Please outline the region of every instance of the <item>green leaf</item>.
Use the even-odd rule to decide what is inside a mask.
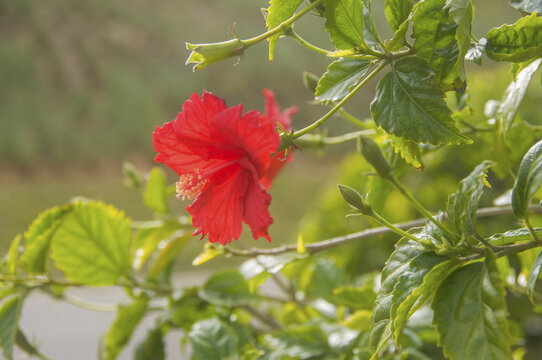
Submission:
[[[268,31],[278,26],[285,21],[294,15],[295,11],[304,0],[271,0],[267,15],[266,24]],[[273,61],[275,48],[281,33],[272,36],[268,38],[269,44],[269,61]]]
[[[445,7],[447,9],[457,25],[455,37],[457,41],[459,51],[457,68],[460,78],[464,80],[466,79],[464,64],[465,55],[466,55],[470,47],[471,35],[471,27],[474,15],[474,6],[471,0],[447,0]]]
[[[381,41],[379,38],[378,33],[374,24],[373,14],[372,7],[372,0],[363,0],[363,34],[365,42],[372,50],[379,52],[383,52],[384,49]]]
[[[12,241],[9,248],[7,258],[7,266],[8,274],[16,274],[19,261],[19,245],[22,238],[21,234],[19,234],[15,236],[15,237]]]
[[[390,316],[392,320],[391,325],[393,336],[396,344],[399,344],[399,340],[404,326],[410,316],[430,299],[440,285],[453,270],[459,266],[459,262],[447,258],[430,252],[426,252],[419,255],[411,261],[407,269],[400,275],[392,293]]]
[[[45,265],[51,239],[54,233],[61,222],[63,217],[72,209],[72,205],[66,205],[61,207],[55,207],[48,209],[41,213],[32,223],[24,234],[25,244],[25,249],[20,259],[20,265],[25,271],[31,274],[42,274],[45,270]]]
[[[381,280],[381,286],[378,292],[374,307],[371,323],[370,345],[375,357],[392,336],[390,312],[391,311],[393,291],[398,281],[400,276],[408,267],[411,261],[419,255],[426,251],[421,244],[408,239],[402,238],[396,245],[395,250],[387,261],[382,271]]]
[[[512,205],[514,213],[521,219],[525,219],[528,215],[527,210],[531,201],[542,182],[542,141],[538,141],[535,145],[531,147],[522,160],[517,178],[513,188],[512,197]]]
[[[326,19],[325,28],[330,34],[331,40],[338,50],[346,50],[358,47],[368,49],[363,33],[363,4],[361,0],[324,0],[325,11],[324,15]]]
[[[161,247],[159,252],[148,273],[148,278],[155,279],[159,277],[165,270],[169,268],[180,252],[181,252],[192,237],[191,233],[183,230],[177,230],[166,240],[165,244]]]
[[[369,331],[371,326],[371,320],[372,312],[368,310],[359,310],[349,315],[345,320],[341,321],[341,325],[345,326],[351,329],[362,331]]]
[[[197,287],[193,287],[191,288],[185,288],[179,291],[174,292],[170,300],[170,310],[167,317],[164,318],[176,326],[181,328],[188,332],[196,322],[215,316],[217,313],[214,306],[200,298]]]
[[[496,245],[506,245],[518,242],[530,241],[532,240],[532,236],[528,228],[524,228],[508,231],[504,233],[494,234],[489,238],[489,242]],[[537,236],[542,237],[542,228],[534,228],[535,232]]]
[[[225,359],[234,354],[238,351],[239,343],[239,338],[231,326],[214,317],[210,319],[200,321],[195,324],[188,335],[192,346],[194,360],[220,360]]]
[[[327,70],[318,82],[315,94],[315,100],[322,102],[329,101],[339,101],[345,98],[351,89],[366,73],[369,68],[370,64],[367,60],[347,59],[342,59],[331,63]]]
[[[392,52],[398,50],[404,46],[405,41],[405,37],[409,27],[409,21],[408,19],[404,21],[394,33],[392,38],[386,43],[385,47],[388,52]]]
[[[427,0],[416,4],[412,20],[413,36],[415,40],[414,46],[419,57],[425,60],[435,72],[435,79],[443,90],[449,90],[460,85],[457,79],[459,75],[457,64],[459,52],[458,45],[455,37],[457,26],[449,12],[444,9],[446,0]]]
[[[490,187],[486,179],[488,169],[492,166],[492,162],[486,160],[480,164],[464,179],[460,183],[460,188],[458,192],[451,195],[448,200],[448,206],[447,211],[449,222],[453,231],[461,241],[468,239],[471,235],[476,234],[476,213],[481,196],[485,186]]]
[[[410,15],[412,8],[412,2],[409,0],[386,0],[385,7],[385,15],[388,22],[391,27],[395,32],[401,27],[404,22]]]
[[[478,65],[482,65],[482,57],[485,52],[485,45],[488,41],[484,38],[475,44],[474,47],[470,48],[465,55],[465,60],[468,60],[473,62]]]
[[[413,166],[417,169],[423,170],[424,166],[423,160],[420,151],[419,146],[416,142],[400,137],[391,134],[391,144],[394,149],[395,153],[400,154],[403,159],[409,164]]]
[[[434,145],[468,143],[472,142],[470,139],[460,134],[451,116],[451,112],[444,101],[443,94],[433,82],[434,73],[423,60],[412,57],[406,57],[398,60],[394,65],[391,72],[385,75],[378,84],[375,98],[371,104],[371,112],[376,124],[380,126],[387,132],[416,142],[429,143]]]
[[[354,310],[368,310],[372,309],[373,304],[376,298],[376,294],[371,283],[361,287],[347,286],[341,286],[333,290],[333,294],[334,304],[347,307]]]
[[[147,337],[144,342],[140,343],[137,348],[135,352],[135,360],[165,360],[165,355],[163,335],[160,328],[154,328],[149,331]]]
[[[0,309],[0,341],[4,356],[9,360],[13,360],[13,347],[16,337],[18,326],[18,322],[22,304],[22,300],[20,296],[16,296],[6,300]]]
[[[301,359],[309,359],[321,357],[330,351],[327,338],[320,328],[316,326],[304,326],[290,327],[281,331],[266,335],[265,338],[271,349],[273,349],[273,354],[291,357]]]
[[[348,284],[348,279],[344,267],[339,267],[333,260],[321,258],[313,266],[305,271],[300,280],[300,289],[306,293],[307,297],[314,298],[322,298],[329,302],[333,302],[333,297],[332,293],[335,288]]]
[[[156,167],[151,169],[145,188],[143,195],[144,204],[152,210],[159,213],[164,214],[168,213],[169,211],[167,202],[168,198],[167,183],[166,177],[163,171],[159,168]]]
[[[256,295],[250,292],[249,284],[241,274],[236,271],[230,271],[232,270],[215,273],[209,278],[199,292],[200,297],[206,301],[215,305],[230,307],[235,306],[246,305],[258,298]]]
[[[130,339],[133,332],[143,317],[147,310],[148,298],[145,294],[132,303],[128,305],[120,307],[116,317],[105,338],[105,360],[109,360],[116,359],[117,356]]]
[[[45,360],[47,359],[37,348],[36,346],[31,343],[23,332],[19,329],[18,328],[15,338],[15,342],[18,347],[24,351],[29,355],[33,355],[38,358]]]
[[[54,234],[51,243],[51,256],[58,268],[63,271],[66,277],[75,282],[88,285],[111,285],[116,283],[121,277],[130,274],[130,242],[131,238],[130,219],[126,217],[124,213],[111,206],[106,205],[100,202],[78,202],[73,205],[73,210],[66,215]]]
[[[509,131],[521,103],[531,80],[534,74],[542,62],[542,59],[537,59],[522,69],[517,75],[514,81],[511,82],[506,91],[498,107],[497,108],[495,116],[497,120],[502,121],[505,135]]]
[[[245,279],[251,279],[263,273],[274,274],[278,273],[281,270],[287,265],[294,261],[297,257],[297,254],[293,253],[288,253],[274,256],[268,255],[260,255],[255,258],[250,259],[241,264],[238,271],[242,274]]]
[[[502,25],[501,27],[490,30],[486,36],[487,41],[486,48],[486,54],[495,61],[522,62],[542,56],[542,18],[535,13],[531,15],[522,18],[512,25]]]
[[[147,262],[150,257],[159,247],[159,245],[167,244],[172,238],[179,235],[179,231],[183,227],[181,223],[177,221],[166,221],[161,223],[159,227],[151,227],[138,230],[134,238],[134,246],[136,249],[134,262],[134,268],[139,269]]]
[[[541,251],[536,258],[530,272],[527,285],[527,292],[530,300],[534,303],[533,300],[534,287],[539,276],[541,268],[542,268],[542,251]]]
[[[519,11],[522,12],[531,13],[535,12],[542,13],[542,0],[510,0],[509,2],[511,6],[515,8]]]
[[[437,291],[432,304],[434,312],[434,322],[439,333],[439,342],[443,347],[445,355],[452,360],[475,359],[486,360],[508,360],[513,358],[510,349],[512,339],[508,327],[506,316],[505,290],[496,265],[494,256],[488,253],[485,263],[480,262],[468,264],[453,272],[442,284]]]

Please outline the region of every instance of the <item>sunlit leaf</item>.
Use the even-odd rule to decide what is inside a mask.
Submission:
[[[464,58],[470,47],[471,35],[471,27],[474,15],[474,6],[472,0],[447,0],[445,7],[447,9],[457,25],[455,37],[457,41],[459,51],[457,69],[461,79],[465,80]]]
[[[330,34],[331,39],[336,48],[340,50],[346,50],[358,47],[367,48],[363,34],[363,3],[359,0],[324,0],[325,10],[324,14],[326,19],[325,28]]]
[[[412,1],[408,0],[386,0],[385,5],[385,15],[388,22],[393,30],[396,31],[401,27],[404,22],[409,16],[412,9]]]
[[[289,18],[294,15],[295,11],[304,0],[271,0],[270,5],[267,10],[268,11],[267,16],[266,23],[268,30],[270,30],[278,26]],[[268,38],[269,44],[269,61],[273,61],[275,48],[281,33],[272,36]]]
[[[199,293],[201,298],[213,304],[217,305],[230,307],[232,306],[245,305],[255,300],[257,296],[251,292],[247,281],[238,271],[224,271],[213,274],[204,284]]]
[[[318,83],[315,94],[315,99],[318,101],[340,101],[348,94],[350,90],[363,76],[369,68],[370,64],[367,60],[345,59],[332,62]]]
[[[416,142],[400,137],[391,134],[391,145],[393,146],[395,153],[399,153],[404,160],[409,164],[413,166],[418,169],[423,169],[424,165],[419,146]]]
[[[148,179],[146,183],[145,188],[143,195],[143,200],[146,206],[147,206],[154,211],[163,214],[168,213],[169,209],[167,203],[168,197],[167,184],[166,177],[163,171],[159,168],[156,167],[151,169]]]
[[[509,0],[510,5],[518,10],[518,11],[530,13],[536,12],[538,13],[542,13],[542,0]]]
[[[238,351],[239,342],[239,338],[232,327],[215,317],[213,318],[200,321],[195,324],[188,335],[192,347],[194,360],[220,360],[228,358]]]

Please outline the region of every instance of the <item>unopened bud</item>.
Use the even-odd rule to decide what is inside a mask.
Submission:
[[[244,51],[243,43],[238,39],[232,39],[224,42],[204,44],[194,44],[186,43],[186,48],[192,51],[186,62],[186,64],[194,63],[193,71],[202,69],[211,64],[233,57],[242,55]]]
[[[359,193],[355,190],[347,186],[341,184],[337,184],[342,197],[352,208],[360,212],[365,215],[372,215],[372,209],[365,199],[363,199]]]
[[[383,155],[381,150],[379,146],[371,139],[366,137],[361,136],[358,143],[360,151],[362,155],[371,165],[375,170],[380,177],[385,178],[389,178],[392,173],[392,169],[388,162]]]
[[[315,93],[319,78],[317,75],[305,71],[302,75],[303,75],[303,83],[306,88],[313,93]]]

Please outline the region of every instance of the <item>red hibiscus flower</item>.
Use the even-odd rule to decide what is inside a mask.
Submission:
[[[228,108],[223,99],[205,91],[202,97],[193,94],[175,120],[156,128],[153,134],[154,149],[158,152],[154,161],[166,164],[180,176],[177,186],[177,197],[196,199],[185,208],[192,216],[193,226],[197,228],[193,235],[208,236],[209,242],[218,242],[224,245],[240,237],[243,221],[250,226],[254,239],[262,236],[271,241],[267,228],[273,221],[268,211],[271,198],[262,185],[261,181],[266,175],[272,161],[271,154],[279,147],[280,139],[274,121],[289,121],[289,112],[281,115],[271,93],[268,98],[268,114],[262,115],[255,110],[242,115],[242,105]],[[278,115],[270,114],[275,110]]]

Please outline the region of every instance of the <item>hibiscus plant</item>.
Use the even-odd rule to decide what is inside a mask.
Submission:
[[[481,40],[470,34],[475,15],[473,0],[380,0],[379,8],[393,34],[386,39],[376,28],[372,0],[272,0],[264,12],[267,28],[260,35],[242,40],[234,31],[233,38],[220,43],[186,44],[195,72],[227,59],[250,56],[250,46],[268,42],[270,61],[286,37],[331,62],[323,75],[303,74],[303,82],[326,113],[306,127],[295,126],[296,106],[281,110],[272,91],[264,89],[265,111],[245,111],[242,105],[230,106],[217,94],[197,88],[174,120],[157,126],[152,136],[158,166],[145,175],[130,165],[125,166],[126,181],[140,193],[144,204],[156,214],[150,221],[134,221],[117,209],[102,202],[79,198],[70,203],[45,210],[13,241],[0,266],[0,345],[7,360],[20,350],[38,358],[47,358],[17,324],[24,300],[35,290],[69,303],[71,287],[113,286],[126,290],[126,301],[118,306],[116,317],[99,345],[100,359],[116,359],[143,318],[154,313],[152,324],[133,352],[136,359],[167,359],[163,340],[169,332],[180,337],[194,360],[229,359],[541,359],[541,333],[528,324],[541,323],[542,289],[537,282],[542,265],[542,206],[538,204],[542,179],[542,125],[539,116],[522,116],[522,103],[542,60],[542,2],[538,0],[510,0],[510,10],[518,13],[519,21],[490,29]],[[296,153],[305,149],[322,149],[347,142],[355,153],[345,159],[338,186],[320,199],[298,239],[286,239],[278,245],[268,235],[272,220],[269,189],[283,166],[295,166]],[[174,262],[185,245],[200,238],[201,254],[193,260],[194,267],[220,257],[226,263],[243,258],[237,270],[215,271],[198,287],[175,286]],[[510,64],[508,89],[484,106],[473,100],[492,85],[474,86],[473,69],[481,65]],[[296,21],[309,14],[319,18],[331,41],[327,49],[312,45],[294,30]],[[377,85],[370,108],[371,119],[361,119],[343,108],[368,84]],[[342,117],[358,130],[328,137],[322,127],[332,128]],[[171,211],[169,201],[186,201],[186,215]],[[238,241],[245,223],[256,242]],[[166,171],[178,180],[168,185]]]

